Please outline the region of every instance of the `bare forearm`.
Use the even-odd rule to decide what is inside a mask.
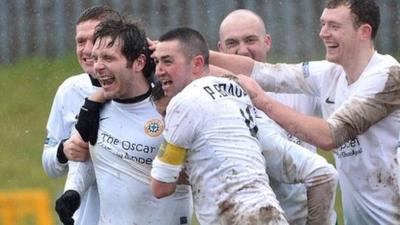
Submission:
[[[243,74],[248,76],[251,74],[254,64],[254,60],[248,57],[237,55],[230,54],[226,54],[214,51],[210,51],[210,55],[209,60],[211,65],[215,65],[215,66],[223,68],[230,71],[235,74]]]
[[[328,123],[324,120],[320,118],[309,116],[303,115],[284,105],[266,96],[263,96],[259,103],[256,104],[259,108],[267,114],[270,118],[274,120],[287,131],[293,135],[304,141],[325,149],[332,149],[334,146],[334,142]]]

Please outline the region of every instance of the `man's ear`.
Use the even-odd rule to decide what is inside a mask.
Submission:
[[[146,64],[146,57],[142,54],[141,53],[133,63],[133,69],[137,72],[139,72],[143,70]]]
[[[223,48],[222,43],[221,41],[218,41],[217,46],[219,52],[223,52]]]
[[[272,39],[270,35],[268,34],[266,34],[264,38],[264,44],[265,42],[267,52],[270,51],[272,44]]]
[[[192,60],[193,72],[194,75],[201,75],[204,71],[204,67],[205,61],[203,56],[199,55],[195,56]]]
[[[363,24],[358,28],[361,35],[362,36],[360,36],[362,40],[371,40],[372,38],[372,27],[368,24]]]

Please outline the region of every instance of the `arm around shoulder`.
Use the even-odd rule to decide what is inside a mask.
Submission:
[[[210,54],[209,59],[210,64],[227,70],[230,71],[235,74],[243,74],[249,76],[251,74],[255,61],[249,57],[231,54],[227,54],[214,51],[210,50]]]

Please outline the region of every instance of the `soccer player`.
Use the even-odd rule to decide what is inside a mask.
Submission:
[[[118,13],[112,9],[106,6],[95,6],[87,9],[80,15],[76,23],[76,34],[75,38],[77,59],[84,73],[70,77],[61,84],[58,89],[54,99],[47,124],[47,135],[44,146],[42,158],[43,167],[47,175],[51,177],[59,177],[65,175],[69,172],[73,172],[76,168],[67,160],[72,160],[83,161],[88,159],[88,145],[78,139],[70,138],[80,107],[83,103],[85,98],[100,86],[99,82],[94,77],[93,62],[91,58],[91,54],[93,43],[92,41],[95,28],[103,19],[110,18],[119,17]],[[80,207],[74,216],[76,225],[84,225],[97,224],[99,212],[99,207],[97,187],[94,182],[86,192],[78,195],[74,192],[68,192],[65,197],[70,200],[81,201]],[[59,201],[58,206],[61,214],[60,217],[65,224],[73,222],[72,215],[69,210],[73,201]],[[67,189],[75,189],[72,186]]]
[[[192,189],[197,217],[201,224],[213,225],[218,224],[287,224],[284,214],[269,185],[269,181],[265,171],[264,158],[261,153],[259,143],[256,138],[257,130],[254,121],[255,116],[254,109],[247,95],[239,85],[227,79],[210,76],[205,76],[208,72],[208,47],[202,35],[191,28],[178,28],[168,32],[161,37],[154,53],[156,64],[156,77],[161,83],[166,96],[173,97],[168,106],[165,121],[166,126],[164,133],[165,142],[160,149],[151,171],[151,186],[155,197],[162,198],[175,193],[178,176],[184,163]]]
[[[287,140],[285,131],[272,120],[267,117],[264,113],[257,111],[256,119],[258,131],[257,137],[260,141],[263,153],[267,166],[266,170],[269,178],[273,179],[278,183],[285,183],[289,184],[300,183],[304,183],[307,188],[307,196],[308,201],[302,206],[306,212],[307,218],[302,222],[309,225],[316,225],[331,224],[330,220],[335,214],[333,209],[336,190],[337,178],[337,173],[333,166],[320,156],[311,152],[296,144]],[[167,106],[170,100],[170,97],[165,96],[161,88],[161,84],[157,83],[153,89],[152,94],[152,99],[155,103],[157,110],[161,115],[165,115]]]
[[[127,20],[108,20],[103,22],[97,27],[94,37],[94,45],[92,53],[96,75],[100,82],[106,99],[112,99],[101,107],[97,137],[97,142],[91,142],[90,151],[98,186],[100,201],[100,219],[99,224],[116,224],[120,225],[137,224],[159,225],[182,224],[190,224],[192,213],[192,201],[189,185],[178,185],[178,191],[167,199],[157,199],[152,195],[150,187],[150,171],[153,160],[163,139],[161,134],[164,127],[161,115],[157,113],[156,109],[150,100],[151,88],[150,82],[151,78],[152,64],[145,34],[136,24]],[[93,177],[87,163],[81,166],[79,177],[86,182]],[[99,109],[99,104],[87,100],[81,111],[85,109],[91,110],[95,108]],[[82,132],[79,120],[77,130]],[[85,141],[87,135],[80,133]]]
[[[270,51],[272,44],[271,36],[267,33],[265,24],[261,17],[252,11],[245,9],[239,9],[229,13],[223,20],[220,25],[219,32],[219,38],[218,47],[219,51],[224,53],[241,55],[249,57],[259,62],[266,62],[268,53]],[[307,198],[306,189],[303,184],[288,184],[279,182],[270,176],[270,184],[287,216],[289,223],[293,225],[302,225],[306,224],[307,216]],[[301,94],[269,93],[270,96],[282,103],[298,111],[307,115],[312,115],[321,116],[319,98],[308,96]],[[286,135],[289,140],[304,147],[312,152],[316,153],[316,147],[305,142],[299,139],[287,131]],[[334,214],[331,221],[333,225],[337,219]]]
[[[239,76],[241,82],[248,90],[256,105],[288,131],[296,134],[299,138],[326,149],[333,149],[339,176],[339,181],[342,192],[343,209],[346,224],[400,224],[400,193],[398,171],[400,167],[396,159],[398,128],[400,124],[400,108],[399,104],[400,72],[399,64],[393,57],[375,52],[374,41],[379,26],[380,18],[379,6],[372,0],[355,1],[331,0],[327,4],[321,16],[321,25],[320,36],[326,47],[326,61],[314,62],[291,65],[283,64],[273,65],[254,62],[250,59],[237,56],[236,62],[230,55],[223,56],[213,52],[211,60],[221,66],[226,66],[233,60],[229,68],[237,73],[250,74],[258,83],[244,76]],[[269,91],[278,91],[301,92],[321,97],[324,101],[322,109],[324,119],[302,115],[269,98],[260,87]]]

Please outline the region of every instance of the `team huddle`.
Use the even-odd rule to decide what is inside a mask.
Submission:
[[[337,183],[341,190],[345,224],[400,224],[400,151],[398,145],[400,126],[400,64],[392,56],[379,54],[373,47],[380,21],[379,5],[373,0],[329,0],[322,13],[320,36],[326,48],[326,60],[289,64],[269,64],[266,57],[273,43],[262,18],[250,10],[240,9],[229,13],[220,24],[218,52],[209,49],[206,41],[200,32],[188,27],[179,27],[166,32],[155,41],[149,39],[138,22],[106,6],[94,6],[83,11],[76,23],[76,54],[84,73],[70,77],[58,88],[50,113],[42,159],[45,172],[52,177],[67,176],[63,194],[56,200],[55,209],[63,224],[98,225],[187,225],[192,224],[193,213],[201,225],[311,225],[329,225],[338,224],[334,208]],[[336,168],[316,153],[317,148],[334,152]]]

